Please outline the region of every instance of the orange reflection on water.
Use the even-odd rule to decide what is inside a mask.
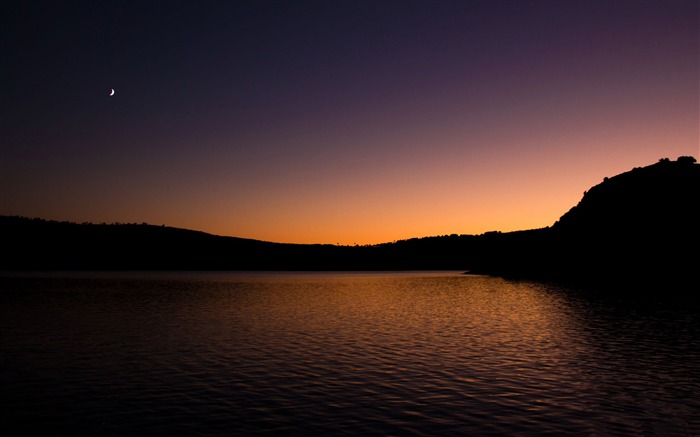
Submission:
[[[233,291],[217,307],[216,324],[227,324],[228,334],[240,333],[238,340],[252,348],[259,342],[265,343],[269,353],[285,360],[316,366],[341,366],[345,371],[398,373],[407,372],[418,378],[440,378],[486,384],[491,380],[507,380],[514,384],[527,384],[536,381],[566,386],[574,383],[577,355],[587,353],[586,343],[570,332],[580,330],[571,319],[563,298],[541,286],[524,282],[518,283],[487,277],[439,273],[420,274],[347,273],[343,274],[292,274],[267,277],[244,284],[228,284],[248,291]]]

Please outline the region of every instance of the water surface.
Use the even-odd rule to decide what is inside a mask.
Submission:
[[[694,308],[638,301],[532,282],[520,282],[448,272],[369,273],[145,273],[6,274],[0,278],[0,371],[3,435],[51,434],[92,435],[247,435],[259,434],[350,435],[700,435],[700,317]]]

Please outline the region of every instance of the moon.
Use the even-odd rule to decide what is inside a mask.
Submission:
[[[113,89],[111,89],[111,91],[109,95],[109,96],[113,96],[115,94],[115,90]]]

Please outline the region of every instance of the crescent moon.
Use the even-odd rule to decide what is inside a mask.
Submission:
[[[111,91],[109,95],[109,96],[113,96],[115,93],[114,89],[111,89]]]

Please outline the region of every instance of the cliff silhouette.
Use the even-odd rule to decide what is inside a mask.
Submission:
[[[665,158],[654,164],[609,177],[585,192],[581,200],[550,227],[506,233],[490,232],[479,235],[455,235],[418,238],[370,246],[353,246],[286,244],[231,237],[221,237],[197,231],[144,224],[80,224],[12,216],[0,216],[0,235],[4,252],[0,266],[1,270],[368,270],[455,269],[514,278],[529,278],[587,282],[619,280],[643,283],[672,281],[683,284],[697,284],[700,264],[698,253],[698,235],[700,187],[700,166],[693,157],[680,157],[676,162]]]

